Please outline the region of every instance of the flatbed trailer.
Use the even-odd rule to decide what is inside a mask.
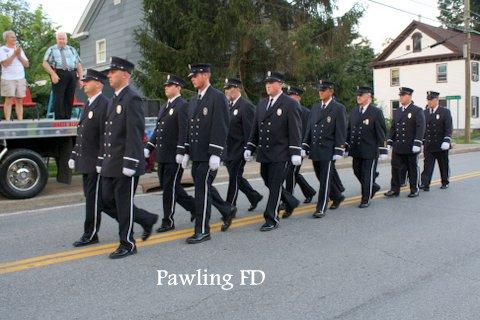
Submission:
[[[56,180],[61,183],[71,184],[72,173],[68,166],[68,161],[76,139],[78,120],[62,120],[40,119],[42,120],[0,121],[0,193],[11,199],[22,199],[35,197],[43,190],[48,181],[49,176],[47,164],[49,158],[54,158],[57,166],[57,173]],[[146,135],[150,134],[155,126],[156,118],[146,118]]]

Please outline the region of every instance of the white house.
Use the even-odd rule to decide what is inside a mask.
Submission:
[[[465,34],[460,31],[431,26],[414,20],[372,63],[374,70],[374,88],[376,100],[387,118],[391,118],[392,110],[398,106],[398,87],[405,86],[414,89],[413,100],[420,107],[426,106],[426,91],[433,90],[441,93],[440,105],[450,109],[452,113],[454,129],[463,129],[465,121],[465,61],[463,57],[463,47],[465,40]],[[480,89],[479,74],[480,46],[480,36],[472,34],[471,92],[472,100],[471,128],[480,129],[479,106]]]

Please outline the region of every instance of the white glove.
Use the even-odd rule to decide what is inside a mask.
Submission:
[[[302,159],[302,157],[297,155],[292,155],[291,157],[291,161],[294,166],[298,166],[301,165]]]
[[[69,159],[68,162],[68,167],[73,170],[75,167],[75,160],[71,159]]]
[[[211,155],[209,161],[209,166],[212,171],[216,171],[219,168],[220,164],[220,157],[215,155]]]
[[[175,158],[176,163],[178,164],[182,164],[184,156],[180,154],[177,154]]]
[[[301,156],[302,158],[306,158],[307,156],[306,150],[302,149],[301,152]]]
[[[186,153],[183,157],[181,164],[183,169],[186,169],[187,168],[189,159],[189,155],[187,154]]]
[[[96,166],[96,171],[99,175],[101,172],[101,168],[103,167],[99,166]]]
[[[450,146],[450,143],[446,142],[443,142],[441,145],[441,149],[444,151],[449,150]]]
[[[348,157],[349,153],[348,151],[345,151],[343,157],[346,158]]]
[[[253,160],[252,153],[250,150],[245,150],[244,153],[244,157],[245,161],[247,161],[248,162]]]
[[[392,148],[392,146],[391,145],[387,145],[387,152],[390,152]]]
[[[417,146],[413,146],[412,148],[412,152],[415,153],[419,153],[421,151],[421,147]]]
[[[135,174],[135,170],[127,168],[123,168],[122,171],[122,173],[126,176],[131,177]]]
[[[150,156],[150,151],[146,148],[144,148],[144,156],[145,158],[149,158]]]
[[[388,156],[387,154],[380,154],[378,159],[381,160],[379,161],[385,160],[389,157]]]
[[[341,155],[333,155],[332,161],[333,160],[334,161],[339,160],[343,158]]]

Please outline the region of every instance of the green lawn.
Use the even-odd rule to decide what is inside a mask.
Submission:
[[[480,131],[478,130],[474,131],[473,131],[471,135],[471,143],[479,143],[480,137]],[[465,137],[463,136],[453,137],[454,143],[461,144],[465,144]]]

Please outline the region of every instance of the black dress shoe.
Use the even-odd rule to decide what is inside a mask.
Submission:
[[[303,203],[308,204],[309,202],[310,204],[313,198],[313,196],[309,196],[311,197],[306,197]]]
[[[159,233],[167,232],[175,229],[175,226],[173,225],[168,225],[170,226],[164,225],[163,225],[156,230]]]
[[[278,208],[278,212],[286,209],[286,207],[285,202],[284,204],[283,202],[279,204]]]
[[[97,233],[91,238],[91,240],[89,235],[88,237],[84,235],[77,241],[73,243],[74,248],[75,247],[80,247],[95,244],[99,242]]]
[[[422,190],[427,192],[430,191],[430,187],[428,186],[422,186],[424,187],[419,189],[423,189]]]
[[[248,210],[250,212],[256,209],[258,205],[258,204],[263,198],[263,197],[261,194],[255,201],[251,203],[251,205]]]
[[[129,249],[121,246],[120,247],[110,254],[109,257],[111,259],[118,259],[126,257],[137,253],[137,250],[135,246],[133,249]]]
[[[142,240],[145,241],[151,236],[153,228],[153,226],[157,223],[158,219],[158,215],[155,215],[155,219],[154,219],[153,223],[146,225],[142,226],[144,230],[143,229],[143,233],[141,237]]]
[[[399,196],[399,192],[396,192],[392,190],[390,190],[385,193],[383,194],[387,197],[395,197]]]
[[[283,212],[282,218],[285,219],[291,216],[292,215],[294,210],[292,209],[285,209],[284,214]]]
[[[373,199],[378,191],[380,190],[380,186],[378,185],[374,185],[372,188],[372,193],[371,198]]]
[[[322,218],[326,216],[326,212],[321,211],[313,213],[312,217],[313,216],[315,218]]]
[[[279,224],[278,223],[274,224],[266,223],[261,226],[260,231],[270,231],[278,228]]]
[[[211,238],[210,233],[197,233],[192,236],[186,239],[186,242],[189,244],[194,244],[199,243],[210,240]]]
[[[444,184],[439,188],[442,189],[448,189],[449,188],[449,184]]]
[[[366,202],[368,203],[359,203],[361,204],[357,207],[361,208],[365,208],[369,207],[370,203]]]
[[[333,202],[329,209],[331,210],[335,210],[336,209],[340,206],[341,202],[343,202],[345,200],[345,196],[341,195],[341,197],[339,199],[333,200]]]
[[[233,218],[236,216],[237,209],[236,207],[232,207],[231,211],[228,217],[224,218],[222,218],[223,222],[222,226],[221,227],[221,231],[224,232],[228,230],[232,223]]]
[[[410,198],[418,197],[419,193],[418,191],[416,192],[409,192],[411,193],[407,196]]]

